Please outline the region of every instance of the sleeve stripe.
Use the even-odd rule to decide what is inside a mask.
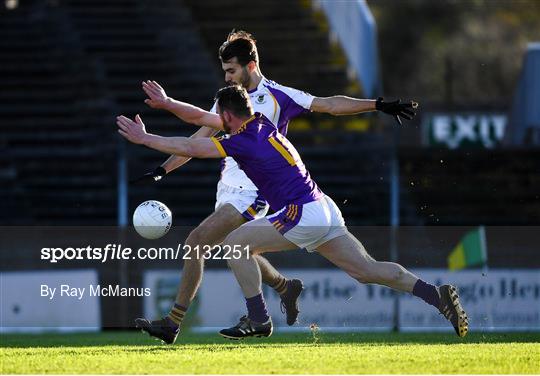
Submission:
[[[280,120],[275,118],[277,113],[278,108],[278,104],[277,100],[270,90],[268,90],[268,91],[270,95],[273,100],[274,104],[274,113],[272,117],[272,121],[277,124],[277,122]]]
[[[274,137],[269,137],[268,139],[269,141],[272,145],[287,161],[291,166],[295,166],[296,162],[293,157],[285,147],[278,142]]]
[[[224,158],[228,156],[227,155],[223,147],[219,141],[214,137],[211,137],[211,139],[214,143],[221,156]]]

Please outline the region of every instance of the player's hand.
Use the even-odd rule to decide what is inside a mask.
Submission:
[[[380,97],[376,100],[376,108],[377,110],[393,116],[400,125],[402,125],[401,117],[408,120],[412,120],[416,114],[413,110],[418,107],[418,103],[412,101],[405,103],[401,103],[400,99],[390,102],[384,102],[384,98]]]
[[[166,171],[163,167],[160,166],[156,168],[156,169],[132,180],[130,180],[130,184],[149,183],[151,183],[159,181],[165,176],[167,172]]]
[[[139,115],[135,115],[135,121],[132,120],[122,115],[117,117],[118,132],[124,137],[131,142],[137,144],[143,144],[145,137],[147,134],[144,123],[143,124],[142,120]]]
[[[149,98],[144,101],[149,107],[156,109],[165,109],[169,99],[164,89],[155,81],[146,80],[142,82],[142,87],[143,91],[147,94]]]

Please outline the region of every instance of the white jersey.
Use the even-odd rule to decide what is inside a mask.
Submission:
[[[280,85],[263,77],[256,89],[248,92],[251,100],[254,111],[261,113],[273,123],[283,135],[286,135],[289,122],[292,118],[309,111],[314,97],[308,93]],[[257,187],[253,183],[238,166],[232,157],[227,157],[222,160],[221,180],[220,181],[228,186],[240,189],[257,191]],[[210,112],[216,112],[216,104],[215,103]]]

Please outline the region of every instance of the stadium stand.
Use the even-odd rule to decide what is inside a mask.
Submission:
[[[10,37],[2,40],[1,74],[4,84],[1,107],[4,156],[2,163],[2,188],[8,198],[5,203],[20,215],[1,219],[10,224],[116,224],[116,176],[117,140],[114,117],[121,112],[132,117],[137,111],[143,115],[153,129],[159,132],[181,128],[176,118],[154,111],[144,112],[143,95],[140,86],[141,79],[150,78],[167,82],[172,95],[187,96],[197,104],[208,103],[216,88],[216,78],[202,49],[182,7],[167,8],[165,2],[146,10],[144,2],[132,1],[113,2],[68,1],[58,4],[41,2],[25,3],[12,11],[1,13],[3,34]],[[158,155],[145,166],[144,161],[152,153],[142,148],[128,148],[135,175],[152,166]],[[167,21],[167,27],[155,28],[155,18]],[[133,196],[135,202],[142,200],[135,189]],[[206,183],[195,175],[192,180]],[[189,60],[180,58],[189,55]],[[196,59],[200,64],[191,64]],[[209,169],[204,164],[203,172]]]
[[[485,150],[407,149],[400,152],[402,192],[408,194],[408,203],[416,207],[416,220],[426,224],[463,225],[532,225],[540,223],[540,179],[538,173],[540,169],[539,150]],[[404,218],[405,224],[409,220]]]
[[[131,117],[139,112],[150,130],[162,134],[190,134],[196,128],[187,126],[171,115],[147,108],[143,101],[145,97],[140,84],[143,79],[153,79],[163,83],[171,96],[188,99],[197,105],[208,106],[217,87],[217,77],[199,40],[187,9],[176,2],[164,1],[149,3],[140,1],[108,2],[99,3],[84,1],[69,2],[69,10],[89,54],[100,61],[106,71],[107,90],[115,99],[115,115],[121,113]],[[183,214],[176,217],[175,224],[191,224],[192,218],[201,218],[211,210],[213,187],[208,183],[213,182],[218,172],[218,165],[195,160],[186,167],[186,174],[168,176],[169,184],[158,187],[130,187],[129,207],[133,208],[144,200],[151,198],[167,202],[174,212]],[[134,177],[154,168],[165,159],[162,154],[139,147],[128,145],[129,177]],[[114,121],[113,117],[106,127],[111,130]],[[180,185],[182,189],[180,196],[177,189]],[[112,131],[112,135],[115,140],[117,136]],[[133,30],[139,31],[135,36]]]
[[[280,2],[265,1],[257,3],[257,12],[253,12],[253,5],[243,0],[185,0],[190,8],[208,48],[217,65],[217,51],[227,34],[233,29],[242,29],[250,32],[257,38],[262,71],[268,77],[280,83],[293,87],[300,88],[319,96],[330,95],[343,91],[349,84],[346,74],[346,67],[340,59],[336,64],[332,59],[337,59],[328,40],[327,30],[322,29],[311,15],[309,8],[304,8],[299,2],[293,1],[284,6]]]
[[[344,62],[336,65],[327,37],[305,8],[295,4],[287,7],[288,17],[282,13],[280,34],[272,30],[276,26],[266,14],[279,14],[281,6],[266,1],[260,17],[248,24],[241,10],[223,18],[222,2],[198,4],[166,0],[151,3],[134,0],[124,0],[115,2],[72,0],[58,3],[37,2],[23,3],[16,9],[2,14],[2,26],[9,37],[1,42],[8,53],[2,55],[2,79],[11,85],[3,94],[3,102],[0,107],[6,138],[3,146],[8,150],[2,162],[2,185],[11,205],[22,214],[15,219],[1,218],[5,224],[114,224],[116,220],[116,165],[118,142],[114,129],[114,116],[121,113],[131,116],[139,112],[150,130],[165,134],[189,134],[196,129],[186,127],[171,115],[145,108],[139,81],[151,78],[163,83],[169,94],[207,108],[222,79],[215,53],[225,35],[237,24],[253,32],[259,37],[265,73],[278,81],[322,95],[348,91]],[[388,211],[384,200],[386,183],[380,184],[380,177],[385,174],[384,160],[362,165],[362,169],[347,156],[358,149],[358,141],[375,149],[382,139],[376,135],[365,134],[354,136],[323,130],[327,124],[318,117],[312,121],[318,124],[319,132],[297,132],[294,141],[300,144],[307,162],[324,189],[351,204],[344,214],[359,218],[366,223],[385,223]],[[160,184],[152,187],[130,186],[129,209],[151,197],[166,202],[176,214],[175,225],[197,223],[212,210],[219,164],[206,161],[193,161]],[[152,169],[164,159],[163,155],[143,148],[128,145],[129,175],[133,177]],[[328,156],[334,149],[333,144],[339,143],[345,160],[329,169]],[[355,198],[382,206],[374,209],[356,205]],[[200,20],[200,5],[209,7],[207,20]],[[301,25],[303,29],[292,38],[290,31]],[[224,20],[216,23],[209,20],[218,15]],[[202,41],[192,16],[199,26]],[[372,152],[369,158],[379,158]],[[295,67],[302,67],[301,75]]]
[[[43,3],[36,2],[1,14],[2,50],[0,68],[3,86],[0,96],[3,140],[2,145],[3,162],[2,187],[7,187],[5,205],[11,210],[2,210],[2,215],[10,217],[1,219],[11,224],[51,224],[57,222],[81,221],[91,217],[93,222],[111,219],[114,214],[114,206],[109,205],[114,199],[114,187],[109,186],[110,170],[107,162],[115,153],[106,140],[110,138],[100,125],[104,124],[104,115],[107,111],[107,102],[103,100],[95,75],[87,74],[93,68],[80,49],[76,34],[61,9],[47,6]]]
[[[259,42],[262,70],[269,78],[320,96],[342,93],[358,94],[358,87],[347,80],[345,58],[328,39],[328,29],[304,2],[289,2],[285,8],[278,2],[259,2],[256,15],[241,6],[248,3],[238,0],[161,0],[150,2],[135,0],[103,1],[68,0],[60,2],[28,1],[13,9],[0,12],[1,41],[0,76],[4,85],[0,94],[1,142],[0,179],[4,210],[0,211],[0,224],[38,225],[115,224],[117,220],[117,165],[119,140],[115,132],[114,116],[141,114],[149,130],[168,135],[188,135],[194,131],[169,114],[146,108],[140,82],[146,78],[162,82],[170,95],[209,108],[215,91],[224,82],[215,52],[231,28],[244,28],[254,33]],[[536,151],[515,154],[497,150],[465,154],[461,151],[401,149],[401,224],[485,224],[538,222],[538,204],[527,204],[540,184],[534,173],[539,170]],[[389,167],[392,149],[384,132],[344,132],[337,129],[369,129],[374,119],[329,116],[310,114],[291,125],[290,137],[298,147],[313,175],[325,192],[335,197],[350,225],[385,225],[389,223]],[[129,211],[145,199],[156,199],[167,203],[175,215],[175,225],[195,225],[213,209],[215,188],[219,172],[219,162],[193,161],[154,186],[131,186],[129,190]],[[163,154],[128,144],[129,174],[132,178],[152,169],[164,160]]]

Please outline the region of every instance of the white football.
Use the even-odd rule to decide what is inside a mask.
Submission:
[[[169,230],[172,224],[172,213],[166,205],[158,201],[153,200],[149,200],[140,204],[135,210],[133,216],[133,224],[138,234],[147,239],[158,239],[165,235]]]

